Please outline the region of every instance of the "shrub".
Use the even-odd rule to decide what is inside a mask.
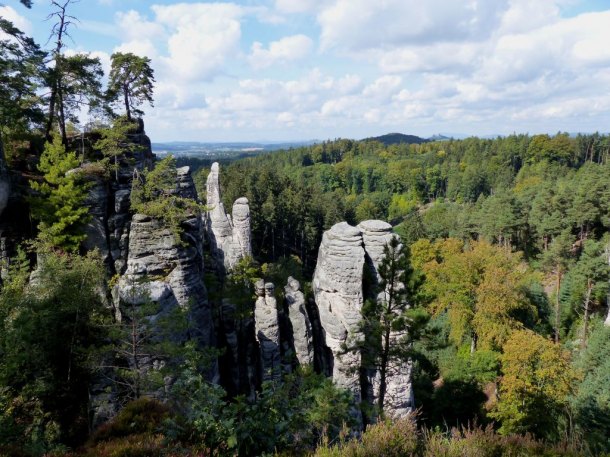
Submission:
[[[158,431],[163,421],[169,417],[169,410],[167,406],[153,399],[143,397],[127,404],[113,420],[101,426],[91,437],[90,442],[95,443],[128,436],[146,434],[151,435]]]
[[[403,418],[393,421],[387,420],[367,427],[360,440],[353,440],[330,447],[326,445],[320,447],[315,454],[316,457],[375,457],[379,456],[390,457],[403,457],[416,456],[418,448],[418,434],[415,422],[412,418]]]

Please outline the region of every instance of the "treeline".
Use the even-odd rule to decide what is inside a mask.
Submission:
[[[563,233],[573,243],[599,238],[608,228],[610,175],[608,161],[610,138],[599,134],[582,135],[572,138],[565,134],[535,136],[515,135],[490,140],[475,138],[413,145],[401,144],[386,147],[379,143],[338,140],[235,162],[221,169],[224,202],[227,209],[238,196],[248,196],[252,210],[254,243],[257,256],[264,260],[274,260],[285,255],[298,255],[308,268],[312,269],[322,232],[337,222],[345,220],[353,224],[368,219],[377,218],[391,221],[409,242],[425,237],[434,239],[450,236],[466,239],[483,238],[526,253],[531,259],[548,250],[553,240]],[[205,169],[195,174],[199,190],[204,193]]]

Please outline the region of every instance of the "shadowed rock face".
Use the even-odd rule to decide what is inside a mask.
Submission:
[[[208,211],[206,217],[206,223],[207,235],[210,241],[212,256],[215,261],[217,270],[223,273],[233,268],[241,258],[252,256],[251,241],[250,213],[248,200],[243,197],[236,200],[232,209],[233,219],[227,213],[221,200],[219,178],[219,163],[214,163],[208,176],[206,186]]]
[[[411,379],[412,365],[410,361],[405,361],[399,364],[388,367],[385,403],[385,413],[397,417],[405,416],[412,411],[414,403]],[[378,269],[384,257],[384,247],[397,235],[392,232],[392,226],[385,222],[377,220],[369,220],[361,223],[357,226],[362,232],[363,242],[368,266],[374,274],[376,281],[380,280]],[[373,387],[371,400],[377,401],[379,385],[376,374],[374,372],[370,381]],[[405,334],[397,331],[390,334],[391,344],[398,342]],[[381,291],[376,299],[381,302],[386,300],[386,293]],[[404,287],[403,284],[397,287]]]
[[[356,401],[360,401],[364,395],[368,401],[374,401],[378,388],[375,384],[376,372],[369,372],[369,382],[372,387],[370,392],[363,392],[360,374],[361,362],[360,354],[353,350],[344,355],[344,346],[352,346],[363,338],[358,327],[364,300],[363,281],[364,267],[369,268],[378,281],[377,269],[383,258],[383,247],[394,237],[391,225],[381,221],[363,221],[357,228],[343,222],[335,225],[323,235],[313,281],[313,290],[324,334],[325,343],[332,353],[333,378],[337,384],[352,391]],[[410,364],[406,364],[393,372],[388,381],[387,412],[394,415],[403,415],[410,411],[412,406],[411,371]],[[386,294],[380,293],[377,299],[382,300]]]
[[[5,165],[3,152],[1,144],[0,147],[0,217],[6,207],[8,200],[10,188],[9,185],[9,179],[8,172]]]
[[[300,290],[300,282],[289,276],[285,290],[285,299],[288,306],[288,314],[292,329],[292,337],[295,353],[298,361],[300,365],[313,365],[314,357],[312,327],[305,308],[305,298],[303,294]]]
[[[265,283],[262,279],[255,284],[257,299],[255,305],[255,334],[260,347],[262,378],[263,381],[271,381],[279,379],[281,375],[280,336],[277,302],[274,296],[275,286],[271,283]]]

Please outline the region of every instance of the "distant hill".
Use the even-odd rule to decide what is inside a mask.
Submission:
[[[421,144],[429,141],[429,140],[413,135],[409,135],[398,133],[391,133],[376,137],[372,137],[364,139],[363,141],[377,141],[382,143],[387,146],[389,145],[405,143],[408,144]]]
[[[429,140],[427,141],[447,141],[452,139],[453,138],[442,134],[436,134],[427,139]]]

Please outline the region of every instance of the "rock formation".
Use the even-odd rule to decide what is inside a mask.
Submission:
[[[362,244],[362,235],[360,230],[342,221],[323,234],[313,280],[313,289],[326,344],[332,353],[332,376],[337,384],[352,391],[357,405],[361,399],[361,391],[359,375],[361,360],[360,354],[355,351],[344,352],[344,345],[352,345],[363,338],[358,329],[363,301],[362,277],[365,256]]]
[[[310,321],[305,308],[305,298],[303,294],[300,290],[300,282],[289,276],[285,290],[285,299],[288,306],[288,313],[291,326],[293,343],[296,356],[300,365],[312,365],[314,360],[312,328]]]
[[[219,271],[224,272],[232,269],[240,259],[252,255],[251,243],[250,213],[248,200],[242,197],[235,201],[232,211],[233,218],[227,214],[221,200],[219,178],[219,163],[214,163],[208,176],[206,188],[207,192],[206,202],[208,209],[206,220],[207,234],[210,241],[212,256],[216,263],[216,267]]]
[[[379,280],[377,269],[383,257],[384,246],[392,239],[391,225],[381,221],[372,220],[363,222],[356,228],[344,222],[335,225],[323,235],[313,282],[313,290],[325,339],[325,343],[332,353],[332,376],[337,384],[352,391],[357,402],[363,399],[373,403],[377,395],[376,372],[369,367],[363,367],[359,353],[355,349],[346,353],[345,348],[353,347],[363,338],[358,325],[362,318],[361,313],[364,298],[363,281],[364,267],[369,268],[375,279]],[[411,411],[412,406],[411,365],[405,362],[402,366],[396,368],[388,378],[386,409],[391,415],[404,415]],[[368,380],[364,385],[361,376],[362,372],[367,375]],[[375,299],[384,300],[385,293],[380,293]],[[394,340],[403,335],[392,334]]]
[[[129,228],[131,219],[130,206],[131,185],[134,174],[152,166],[154,159],[149,138],[145,135],[143,122],[139,119],[137,131],[133,134],[129,135],[130,141],[139,146],[135,152],[130,152],[129,157],[123,157],[119,159],[117,175],[110,181],[91,175],[92,184],[86,204],[89,208],[93,217],[85,228],[87,238],[83,245],[86,250],[99,249],[110,273],[123,274],[126,268],[129,242]],[[178,188],[181,182],[181,173],[177,173]],[[189,175],[187,179],[193,182]]]
[[[2,149],[2,145],[0,143],[0,217],[6,207],[8,200],[10,188],[9,185],[9,178],[7,169],[5,165],[4,158],[4,154]]]
[[[385,413],[397,417],[405,416],[411,412],[414,403],[411,379],[412,364],[408,360],[396,365],[392,364],[388,367],[385,403]],[[377,220],[369,220],[361,223],[357,226],[362,232],[363,242],[367,263],[371,269],[377,282],[381,279],[378,272],[378,268],[384,257],[384,248],[396,235],[392,233],[392,226],[385,222]],[[373,374],[374,379],[370,379],[373,388],[372,399],[374,402],[378,396],[378,388],[377,375]],[[391,345],[395,344],[405,336],[402,332],[396,331],[390,334]],[[381,291],[376,300],[386,300],[386,293]],[[401,283],[398,287],[405,287]]]
[[[260,348],[262,379],[264,381],[271,381],[279,379],[281,374],[280,335],[277,305],[277,301],[274,295],[275,289],[273,283],[265,283],[260,279],[255,286],[257,298],[255,305],[255,334]]]

